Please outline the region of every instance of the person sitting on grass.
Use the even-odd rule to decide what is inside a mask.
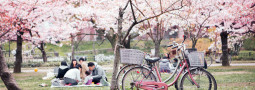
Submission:
[[[94,84],[99,84],[100,83],[104,86],[109,86],[109,82],[108,84],[105,72],[101,66],[97,65],[92,62],[89,62],[88,65],[88,67],[91,73],[92,77],[92,82],[94,82]]]
[[[72,59],[71,66],[70,64],[70,69],[75,68],[79,65],[78,64],[76,59]]]
[[[87,85],[91,85],[92,83],[92,79],[93,79],[91,75],[89,74],[92,74],[88,71],[86,71],[85,74],[86,76],[84,80],[83,84]]]
[[[80,74],[82,80],[85,79],[86,75],[85,72],[89,70],[86,62],[85,63],[86,59],[87,58],[83,59],[85,58],[80,58],[79,61],[80,65],[79,63],[79,69],[81,73]]]
[[[66,61],[61,61],[61,65],[59,66],[58,73],[56,78],[63,79],[64,76],[69,69],[69,67],[67,65]]]
[[[81,81],[80,76],[80,72],[78,68],[78,66],[76,66],[76,67],[69,70],[68,70],[64,76],[64,79],[65,85],[69,86],[72,85],[77,85],[79,81],[80,82]]]

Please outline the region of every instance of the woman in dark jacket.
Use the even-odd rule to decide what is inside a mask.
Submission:
[[[67,71],[69,70],[69,66],[68,68],[66,61],[61,61],[61,66],[59,66],[58,73],[58,74],[56,78],[58,78],[62,79]]]
[[[78,64],[76,59],[72,59],[71,66],[70,64],[70,69],[78,67]]]

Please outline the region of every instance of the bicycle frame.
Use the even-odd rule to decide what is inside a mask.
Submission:
[[[172,83],[168,84],[167,84],[163,82],[162,82],[161,78],[159,74],[159,71],[157,70],[157,66],[154,66],[151,71],[154,71],[155,70],[157,74],[157,76],[159,80],[159,82],[153,81],[143,81],[143,79],[135,84],[137,88],[138,87],[142,89],[149,90],[160,89],[165,90],[169,89],[167,88],[171,86],[177,81],[181,74],[185,69],[185,67],[187,68],[190,78],[194,84],[198,87],[200,86],[195,82],[195,81],[192,76],[190,72],[188,64],[186,60],[185,59],[182,63],[182,66],[179,73],[178,72],[177,76]]]

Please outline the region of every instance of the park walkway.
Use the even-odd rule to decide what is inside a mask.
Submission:
[[[255,63],[233,63],[235,64],[230,64],[230,66],[255,66]],[[213,64],[210,66],[222,66],[222,64],[218,63],[220,64]]]

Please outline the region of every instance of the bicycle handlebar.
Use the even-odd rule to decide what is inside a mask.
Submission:
[[[182,36],[184,37],[184,41],[183,39],[182,44],[180,44],[173,42],[173,44],[165,46],[168,47],[172,47],[172,49],[178,48],[178,46],[182,46],[184,42],[187,38],[187,36],[186,35]]]
[[[177,45],[173,47],[171,48],[174,49],[178,47],[178,45]]]
[[[170,45],[166,46],[168,47],[171,47],[175,45],[172,44]]]

